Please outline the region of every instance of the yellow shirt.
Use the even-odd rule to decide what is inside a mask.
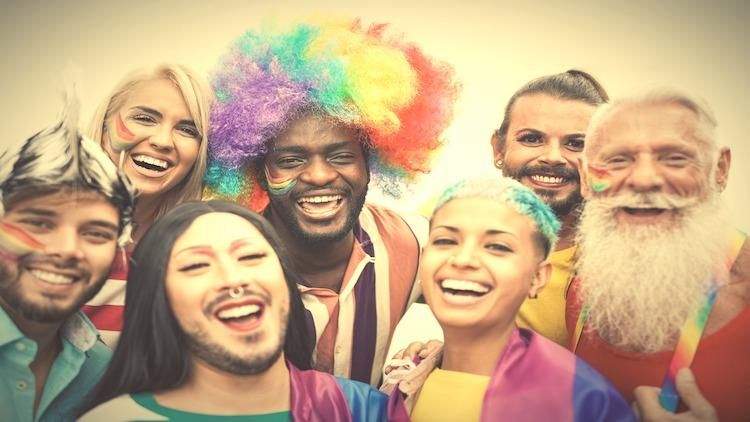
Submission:
[[[491,377],[460,372],[443,370],[436,368],[428,377],[422,387],[411,416],[411,420],[415,422],[454,421],[479,421],[481,414],[483,400],[489,381]]]
[[[531,329],[564,347],[568,347],[568,335],[565,320],[566,305],[565,296],[574,262],[573,261],[576,248],[574,246],[561,250],[552,252],[549,258],[552,268],[551,278],[546,286],[539,294],[537,299],[528,299],[522,304],[516,319],[517,324],[521,327]]]

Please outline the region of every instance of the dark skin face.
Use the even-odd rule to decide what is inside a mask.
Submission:
[[[327,273],[327,279],[333,278],[340,281],[351,251],[353,236],[352,229],[364,204],[369,178],[365,154],[362,148],[358,131],[332,123],[320,117],[306,116],[295,121],[279,136],[273,141],[270,152],[265,159],[266,170],[272,185],[293,185],[287,192],[281,193],[269,187],[270,204],[268,216],[296,260],[304,278],[313,285],[316,274]]]

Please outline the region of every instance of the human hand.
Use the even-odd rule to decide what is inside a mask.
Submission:
[[[677,374],[675,382],[677,391],[688,410],[681,413],[672,413],[662,408],[659,401],[660,388],[648,386],[640,386],[635,389],[635,401],[633,405],[634,412],[640,421],[655,422],[718,422],[718,416],[715,409],[705,398],[698,387],[694,376],[689,368],[682,368]]]
[[[429,340],[427,343],[415,342],[410,343],[406,348],[399,351],[392,356],[391,359],[384,368],[384,373],[387,374],[397,367],[401,365],[402,362],[414,362],[417,356],[421,359],[423,359],[441,347],[443,343],[437,340]]]

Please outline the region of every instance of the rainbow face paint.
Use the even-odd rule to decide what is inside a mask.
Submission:
[[[588,167],[588,180],[589,184],[594,192],[602,192],[609,189],[612,183],[611,180],[611,174],[607,170],[596,168],[590,165]]]
[[[38,241],[21,228],[12,224],[4,222],[0,222],[0,256],[15,262],[21,256],[36,252],[42,252],[46,246]]]
[[[110,131],[110,140],[112,149],[119,151],[128,150],[134,147],[138,143],[138,139],[135,134],[131,132],[125,124],[119,112],[114,115],[114,126],[112,131]]]
[[[269,171],[267,166],[265,166],[264,169],[268,187],[268,193],[272,195],[277,196],[285,195],[295,187],[297,182],[297,178],[283,179],[285,178],[272,177]]]

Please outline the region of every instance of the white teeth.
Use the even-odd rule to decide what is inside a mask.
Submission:
[[[556,184],[560,184],[564,182],[566,180],[562,177],[549,176],[539,175],[533,175],[531,176],[532,180],[543,183]]]
[[[136,161],[160,167],[164,169],[168,169],[168,164],[166,161],[152,157],[144,155],[136,155],[131,158]]]
[[[48,283],[61,285],[64,284],[70,284],[76,279],[73,277],[59,274],[41,270],[31,270],[31,274],[38,279]]]
[[[223,310],[216,315],[221,319],[240,318],[249,316],[258,313],[262,308],[258,305],[254,304],[251,304]]]
[[[299,203],[320,203],[336,201],[342,199],[342,195],[324,195],[326,196],[321,196],[303,197],[298,200]]]
[[[463,291],[468,291],[480,294],[488,293],[491,289],[487,286],[476,282],[466,280],[450,279],[446,279],[441,282],[441,286],[443,289],[447,289]]]

